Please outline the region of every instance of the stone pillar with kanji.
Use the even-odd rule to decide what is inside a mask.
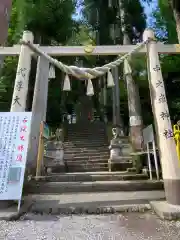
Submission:
[[[163,78],[161,70],[160,62],[158,52],[158,47],[155,38],[154,33],[150,28],[144,31],[143,40],[145,41],[149,39],[149,43],[147,45],[147,49],[149,73],[149,83],[151,99],[157,138],[158,145],[161,163],[162,168],[162,172],[164,183],[165,192],[167,203],[174,205],[180,205],[180,167],[176,150],[176,146],[174,141],[172,128],[168,106],[167,101]]]
[[[12,100],[10,112],[21,112],[25,111],[26,107],[26,103],[28,92],[29,78],[31,67],[31,59],[32,53],[28,46],[24,45],[21,46],[21,47],[18,64],[15,82],[14,87],[13,95]],[[33,43],[33,38],[34,38],[32,33],[28,31],[23,32],[23,36],[22,40],[25,41],[32,43]]]

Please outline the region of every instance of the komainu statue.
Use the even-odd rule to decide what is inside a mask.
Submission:
[[[63,142],[64,140],[63,129],[59,128],[57,128],[55,133],[56,141],[60,141]]]

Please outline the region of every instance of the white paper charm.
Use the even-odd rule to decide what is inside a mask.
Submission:
[[[87,96],[93,96],[94,95],[94,91],[93,86],[91,79],[88,79],[87,90],[87,94],[86,92]]]
[[[66,74],[64,81],[63,90],[64,91],[70,91],[71,89],[70,80],[68,75]]]
[[[110,70],[109,69],[107,76],[107,86],[108,88],[116,86],[115,85],[114,80],[112,74]]]
[[[55,77],[55,69],[53,65],[50,65],[49,72],[49,79],[54,79]]]

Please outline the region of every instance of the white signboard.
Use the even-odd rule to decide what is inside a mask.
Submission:
[[[20,200],[21,198],[23,185],[27,154],[31,121],[32,112],[1,112],[0,115],[0,200]]]
[[[130,126],[138,126],[142,124],[142,120],[141,116],[131,116],[130,119]]]
[[[146,144],[154,141],[154,133],[152,124],[147,127],[143,129],[143,132],[144,144]]]

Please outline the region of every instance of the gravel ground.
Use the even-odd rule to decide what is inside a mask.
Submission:
[[[180,222],[175,222],[161,221],[152,212],[147,212],[145,213],[132,213],[112,215],[86,215],[60,216],[40,215],[26,214],[21,220],[14,222],[10,222],[0,221],[0,239],[5,240],[162,240],[180,240]]]

